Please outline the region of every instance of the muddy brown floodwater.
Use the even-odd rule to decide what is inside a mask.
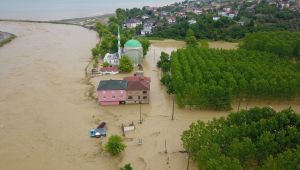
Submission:
[[[142,113],[143,123],[138,125],[139,115],[139,105],[99,106],[96,101],[87,95],[91,87],[87,82],[84,70],[90,58],[90,49],[98,42],[97,33],[80,27],[63,25],[4,22],[0,22],[0,30],[18,35],[16,39],[0,49],[0,169],[11,170],[17,170],[21,169],[28,170],[36,169],[51,170],[56,169],[115,170],[127,163],[131,163],[134,169],[139,169],[163,170],[167,169],[178,170],[186,169],[187,163],[187,154],[179,152],[184,150],[181,144],[180,135],[193,122],[197,120],[209,121],[214,117],[226,116],[227,112],[208,111],[181,109],[175,105],[175,111],[174,120],[171,120],[172,104],[172,97],[166,94],[165,89],[159,82],[162,73],[155,67],[161,51],[170,52],[185,45],[184,43],[171,40],[163,41],[154,41],[144,61],[144,69],[145,75],[150,76],[151,80],[150,104],[142,104]],[[137,128],[134,132],[128,132],[124,138],[127,148],[119,157],[112,157],[103,151],[102,147],[107,141],[108,137],[104,139],[91,139],[88,135],[89,128],[97,126],[100,121],[106,121],[108,125],[108,135],[116,134],[122,135],[120,124],[134,122]],[[101,79],[120,79],[129,74],[120,74],[113,76],[102,76],[91,79],[91,83],[96,87]],[[248,107],[256,103],[242,103],[241,108]],[[275,107],[285,107],[292,103],[280,104]],[[138,138],[143,138],[143,145],[138,145]],[[196,170],[195,164],[191,163],[190,170]],[[299,112],[299,102],[296,107]]]
[[[45,170],[62,169],[114,169],[115,165],[104,159],[99,159],[99,144],[95,141],[90,139],[88,135],[89,129],[93,126],[92,115],[98,111],[99,107],[85,96],[85,92],[90,88],[85,82],[85,74],[84,69],[88,63],[90,56],[90,49],[99,41],[95,32],[76,26],[24,23],[4,22],[0,22],[0,30],[18,35],[16,39],[0,49],[0,169],[11,170],[17,170],[22,169],[26,170],[41,169]]]

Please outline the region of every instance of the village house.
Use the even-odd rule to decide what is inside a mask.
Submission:
[[[150,84],[151,80],[149,77],[145,77],[142,72],[138,73],[137,73],[132,76],[126,77],[122,80],[101,80],[99,83],[97,90],[98,102],[102,105],[109,105],[128,104],[149,103],[150,99]]]
[[[172,17],[168,17],[166,18],[169,24],[177,23],[176,22],[176,17],[174,16],[170,16]]]
[[[198,15],[202,14],[202,10],[198,9],[194,9],[193,12],[194,13],[197,15]]]
[[[141,31],[141,35],[145,35],[150,34],[152,33],[152,29],[154,26],[154,21],[149,21],[145,22],[145,24],[143,25],[143,29]]]
[[[189,19],[191,20],[188,20],[189,25],[196,24],[198,22],[194,19]]]
[[[130,19],[126,20],[126,22],[124,24],[125,27],[128,28],[135,28],[143,23],[141,22],[143,21],[141,21],[137,19]]]
[[[221,17],[215,16],[213,18],[214,21],[218,21],[220,18]]]
[[[127,95],[126,96],[127,81],[125,80],[101,80],[97,89],[98,102],[102,105],[112,105],[125,104]]]
[[[123,79],[128,81],[126,92],[127,95],[126,104],[135,103],[149,103],[150,93],[150,84],[151,80],[149,77],[145,77],[143,74],[139,74],[137,72],[134,76],[126,77]]]

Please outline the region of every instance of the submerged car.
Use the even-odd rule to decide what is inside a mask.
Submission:
[[[106,137],[106,133],[107,129],[106,126],[106,122],[102,122],[97,128],[92,128],[90,131],[90,137],[95,137],[99,138],[102,137]]]

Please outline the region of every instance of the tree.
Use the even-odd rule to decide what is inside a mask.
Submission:
[[[133,170],[133,168],[132,168],[130,163],[126,164],[123,168],[120,169],[123,170]]]
[[[150,44],[150,42],[147,38],[143,37],[138,37],[137,40],[141,42],[143,49],[143,55],[145,56],[149,50]]]
[[[299,169],[300,151],[299,140],[300,142],[300,125],[299,127],[300,116],[291,109],[284,110],[279,113],[268,107],[262,108],[252,108],[249,110],[243,110],[239,112],[229,114],[228,117],[215,119],[206,123],[201,120],[191,124],[188,130],[184,131],[181,137],[182,142],[185,149],[196,163],[200,169],[266,169],[273,169],[277,170],[286,169],[290,170]]]
[[[121,152],[126,148],[126,146],[123,142],[122,138],[120,136],[116,135],[112,135],[109,139],[107,144],[105,146],[105,150],[110,153],[110,154],[114,156],[119,154]]]
[[[128,56],[122,56],[120,60],[119,66],[119,70],[122,72],[131,72],[133,69],[134,68],[132,62],[129,58]]]
[[[192,29],[188,29],[187,33],[186,34],[186,40],[187,46],[194,47],[198,46],[198,43],[196,37],[195,38],[194,33]]]
[[[102,65],[102,67],[109,67],[111,65],[107,62],[104,62]]]

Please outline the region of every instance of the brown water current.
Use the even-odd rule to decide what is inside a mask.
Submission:
[[[18,36],[16,39],[0,49],[0,169],[10,170],[11,169],[22,169],[26,170],[41,169],[73,169],[108,169],[112,166],[103,159],[96,158],[99,149],[99,145],[88,137],[89,128],[93,125],[91,121],[92,114],[97,111],[98,107],[85,96],[85,91],[90,87],[84,83],[85,76],[84,69],[88,62],[90,57],[90,49],[97,43],[98,39],[96,33],[80,27],[74,26],[44,24],[0,22],[0,30],[12,33]]]

